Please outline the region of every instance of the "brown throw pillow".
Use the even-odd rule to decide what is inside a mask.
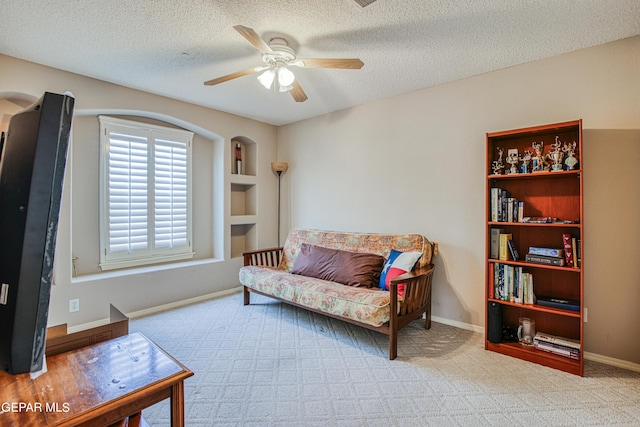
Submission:
[[[292,273],[340,283],[351,286],[372,287],[378,284],[384,262],[384,258],[378,255],[365,253],[357,253],[332,249],[303,243],[300,252],[294,262]]]

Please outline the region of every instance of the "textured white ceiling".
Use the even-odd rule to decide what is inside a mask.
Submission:
[[[640,34],[640,0],[378,0],[364,8],[349,0],[0,0],[0,53],[107,81],[279,125],[463,78]],[[309,97],[305,103],[296,103],[289,94],[266,91],[253,76],[246,76],[212,87],[204,87],[203,81],[262,64],[258,51],[232,28],[236,23],[252,28],[267,41],[276,36],[285,37],[300,56],[309,58],[358,57],[366,64],[361,70],[295,69],[296,76]]]

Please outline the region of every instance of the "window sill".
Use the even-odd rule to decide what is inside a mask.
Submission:
[[[144,266],[154,264],[192,259],[194,258],[195,252],[187,252],[189,253],[184,253],[169,255],[153,256],[155,257],[132,259],[105,261],[99,265],[102,271],[107,271],[127,268]]]
[[[134,268],[106,271],[102,273],[84,274],[71,278],[71,283],[82,283],[114,278],[139,275],[169,270],[186,268],[218,263],[223,260],[216,258],[206,258],[208,259],[185,261],[185,262],[162,264],[158,264]]]

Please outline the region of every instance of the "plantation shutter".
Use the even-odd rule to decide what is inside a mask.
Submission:
[[[112,132],[108,135],[110,141],[108,167],[108,198],[109,202],[108,223],[109,252],[125,251],[130,254],[136,251],[146,250],[148,246],[148,180],[147,176],[148,164],[148,138]]]
[[[191,145],[193,134],[186,131],[100,116],[102,154],[101,171],[101,254],[100,267],[104,270],[193,258],[191,239]]]
[[[188,244],[187,204],[187,144],[180,142],[156,139],[155,148],[155,202],[154,206],[155,224],[155,248],[167,247],[171,248]]]

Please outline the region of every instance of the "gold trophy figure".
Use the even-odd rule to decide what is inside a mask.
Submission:
[[[551,162],[551,171],[554,172],[562,171],[563,169],[562,162],[564,155],[562,148],[562,144],[559,140],[558,136],[555,137],[555,143],[551,144],[551,150],[547,153],[547,157]]]

